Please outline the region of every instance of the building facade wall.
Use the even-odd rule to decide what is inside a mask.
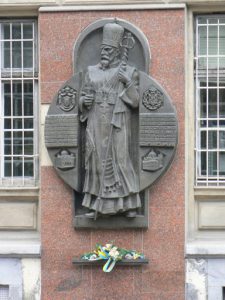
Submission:
[[[224,0],[187,0],[183,2],[179,0],[170,1],[156,0],[142,1],[141,5],[138,0],[124,1],[80,1],[74,0],[0,1],[0,16],[18,18],[32,17],[38,19],[39,62],[40,66],[39,103],[40,192],[39,185],[32,188],[0,187],[0,286],[17,286],[17,293],[13,299],[17,300],[23,297],[24,300],[41,299],[47,300],[56,299],[152,299],[156,300],[167,299],[222,300],[224,296],[224,259],[225,255],[224,236],[224,186],[206,188],[196,187],[194,182],[195,170],[194,144],[195,132],[195,113],[194,54],[195,40],[194,29],[195,15],[224,12]],[[52,99],[62,84],[72,76],[73,68],[72,54],[74,43],[80,32],[93,21],[106,17],[118,17],[131,22],[142,30],[149,41],[151,53],[150,74],[166,89],[176,108],[179,124],[179,133],[178,148],[172,165],[165,175],[149,191],[149,210],[150,222],[148,230],[105,230],[73,230],[73,191],[56,175],[44,144],[44,135],[45,117]],[[103,274],[100,268],[76,267],[72,265],[72,258],[93,249],[96,242],[104,243],[112,240],[120,246],[143,251],[150,262],[148,266],[135,268],[117,267],[110,275]],[[40,283],[40,244],[42,244],[42,289]],[[184,226],[186,219],[186,235]],[[13,278],[14,271],[18,275]],[[184,290],[186,281],[186,297]],[[41,227],[42,239],[39,233]]]
[[[184,299],[184,148],[184,19],[185,15],[183,8],[173,10],[115,11],[58,12],[54,13],[40,12],[39,19],[40,45],[40,62],[41,80],[40,84],[41,98],[41,114],[45,114],[48,106],[64,81],[71,77],[73,68],[72,59],[73,45],[80,31],[92,22],[103,17],[117,17],[131,22],[142,30],[149,41],[152,58],[150,73],[166,90],[172,99],[177,112],[179,124],[179,137],[178,148],[172,165],[166,174],[150,189],[149,198],[149,206],[150,224],[148,230],[74,230],[72,222],[73,218],[73,208],[72,204],[73,192],[57,175],[47,158],[42,157],[41,176],[41,202],[42,212],[41,217],[42,251],[42,299],[122,299]],[[150,262],[148,266],[135,268],[118,267],[109,275],[104,274],[100,268],[83,267],[83,268],[72,266],[72,258],[92,249],[97,242],[104,243],[112,240],[118,245],[127,248],[134,248],[145,253]]]

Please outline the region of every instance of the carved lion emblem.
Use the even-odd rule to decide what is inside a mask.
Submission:
[[[58,93],[58,99],[57,103],[63,111],[67,111],[66,112],[71,110],[75,107],[76,103],[76,99],[77,91],[74,89],[68,86],[63,87]]]
[[[158,109],[163,105],[164,99],[163,93],[155,87],[153,86],[152,85],[149,89],[144,92],[143,97],[143,105],[149,110],[154,110]]]

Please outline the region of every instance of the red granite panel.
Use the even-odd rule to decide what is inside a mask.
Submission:
[[[46,13],[40,15],[39,22],[40,26],[40,52],[41,88],[41,95],[42,103],[50,103],[53,97],[62,83],[70,78],[72,74],[73,65],[72,64],[72,51],[74,43],[81,29],[80,24],[80,13],[67,14],[67,17],[64,13],[50,14],[44,14]]]
[[[129,248],[127,249],[133,248],[133,231],[131,230],[122,230],[124,231],[118,230],[111,230],[103,231],[97,230],[99,231],[93,231],[92,236],[92,244],[93,246],[98,242],[101,240],[101,243],[104,244],[110,242],[114,243],[115,244],[120,247]]]
[[[150,192],[150,207],[158,206],[162,207],[166,207],[171,206],[176,207],[181,206],[183,210],[184,200],[184,166],[179,165],[179,160],[175,158],[172,165],[164,176],[160,178],[156,184],[151,187]],[[183,155],[180,159],[182,158],[184,159]]]
[[[81,29],[79,19],[79,13],[66,14],[58,13],[56,14],[41,14],[39,19],[40,25],[40,51],[41,55],[40,60],[41,74],[41,78],[42,82],[62,81],[66,80],[71,76],[72,72],[72,49],[75,41]]]
[[[42,300],[97,300],[101,299],[144,300],[184,300],[184,147],[185,143],[184,136],[184,10],[152,10],[150,11],[76,12],[52,13],[40,13],[39,19],[40,37],[40,82],[42,103],[50,103],[59,88],[72,74],[72,49],[79,32],[92,22],[103,17],[116,17],[128,20],[141,29],[147,37],[150,45],[152,60],[150,70],[151,75],[164,87],[172,99],[176,109],[179,122],[179,145],[172,165],[164,176],[151,188],[149,202],[150,226],[148,230],[74,230],[72,223],[73,219],[73,192],[58,176],[52,167],[43,167],[41,171],[41,220],[42,242]],[[108,274],[103,273],[100,267],[79,267],[72,265],[72,258],[92,249],[96,242],[104,243],[109,241],[113,241],[120,246],[137,249],[144,252],[150,260],[150,264],[142,267],[116,267],[112,273]]]
[[[42,190],[41,195],[42,217],[42,243],[43,247],[42,254],[42,299],[50,300],[51,299],[74,299],[71,297],[80,297],[80,299],[88,299],[89,291],[88,293],[89,284],[91,277],[91,273],[89,269],[72,266],[72,259],[74,255],[83,253],[89,250],[91,245],[90,240],[91,233],[88,231],[75,231],[72,225],[72,213],[73,209],[72,204],[72,190],[67,186],[63,182],[57,175],[52,167],[46,167],[42,169]]]
[[[42,82],[41,86],[42,102],[43,103],[51,103],[51,102],[53,98],[58,92],[58,91],[60,88],[64,83],[64,81],[58,81],[56,82]]]
[[[133,249],[137,249],[138,251],[143,252],[143,230],[141,229],[136,229],[138,230],[134,230],[133,233]]]
[[[121,267],[116,266],[114,270],[110,273],[106,274],[104,274],[100,268],[98,269],[95,268],[93,271],[92,288],[93,295],[93,299],[103,299],[107,296],[109,300],[110,298],[119,299],[125,295],[126,295],[127,299],[132,296],[133,292],[133,273],[130,267]]]

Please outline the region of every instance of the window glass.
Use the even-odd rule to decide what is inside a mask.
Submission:
[[[9,300],[9,285],[0,285],[0,300]]]
[[[22,66],[22,58],[21,56],[22,46],[20,41],[13,41],[12,44],[12,68],[21,68]]]
[[[206,26],[203,26],[199,27],[199,36],[200,34],[199,43],[199,55],[206,55],[207,53],[207,30]]]
[[[10,39],[10,24],[2,24],[3,30],[3,38],[6,40]]]
[[[4,132],[4,141],[5,155],[11,155],[12,153],[12,133],[11,131],[8,131]]]
[[[23,60],[24,68],[32,68],[33,66],[33,42],[31,41],[25,41],[23,44]]]
[[[23,38],[21,36],[21,26],[20,22],[19,24],[14,23],[16,24],[12,24],[12,39],[15,40]]]
[[[207,101],[206,103],[207,99],[206,101],[207,96],[206,94],[207,90],[205,89],[201,89],[200,92],[200,117],[202,118],[206,118],[207,108]]]
[[[208,117],[210,118],[214,118],[212,117],[216,118],[217,116],[217,89],[208,89]]]
[[[8,42],[2,42],[3,46],[4,61],[3,62],[4,68],[10,68],[11,64],[10,53],[11,48],[10,46],[10,42],[6,41]]]
[[[23,24],[23,38],[26,39],[32,39],[33,37],[33,25],[31,24]]]

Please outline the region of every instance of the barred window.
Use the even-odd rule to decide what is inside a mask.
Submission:
[[[196,65],[195,69],[196,95],[196,141],[195,145],[196,161],[196,185],[215,186],[225,185],[225,16],[221,15],[214,16],[200,16],[196,17],[196,38],[195,57]]]
[[[9,286],[7,285],[0,285],[0,300],[9,300]]]
[[[36,22],[33,20],[15,20],[5,21],[0,21],[0,79],[1,83],[0,96],[0,124],[1,128],[0,155],[0,183],[4,186],[17,186],[36,185],[38,168],[37,127],[37,86],[38,81],[37,62],[37,35]]]
[[[7,285],[0,285],[0,300],[9,300],[9,286]]]

